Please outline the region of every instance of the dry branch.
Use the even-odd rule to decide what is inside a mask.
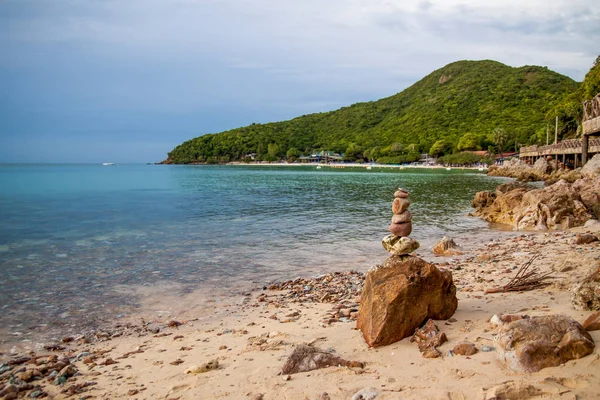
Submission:
[[[552,278],[551,276],[551,272],[539,273],[538,268],[531,268],[533,262],[540,254],[536,254],[528,261],[521,266],[514,277],[512,278],[510,282],[503,286],[486,290],[484,294],[496,293],[500,293],[514,291],[526,291],[544,287],[550,284],[547,280]]]

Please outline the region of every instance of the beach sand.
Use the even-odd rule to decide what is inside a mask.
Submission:
[[[598,398],[600,391],[600,353],[598,346],[590,356],[531,374],[517,373],[503,367],[496,359],[496,351],[484,352],[482,346],[492,346],[493,327],[488,321],[494,314],[515,313],[534,315],[565,314],[582,323],[592,312],[577,311],[571,306],[569,289],[600,262],[600,246],[598,242],[585,245],[572,244],[576,232],[584,232],[583,227],[571,231],[506,235],[472,249],[467,246],[464,255],[456,257],[438,257],[434,259],[439,267],[452,270],[459,300],[457,312],[450,321],[437,321],[437,325],[449,338],[439,349],[444,357],[436,359],[424,359],[417,348],[408,338],[394,344],[374,349],[368,348],[354,321],[327,323],[325,317],[337,303],[309,302],[307,297],[292,297],[281,291],[261,290],[218,303],[207,302],[203,308],[182,311],[181,315],[161,316],[145,322],[132,320],[129,324],[123,323],[88,345],[71,341],[56,355],[81,356],[74,364],[79,372],[61,386],[51,385],[46,377],[33,382],[52,398],[68,398],[62,391],[89,381],[73,398],[187,399],[350,399],[357,391],[373,387],[378,399],[484,399],[490,389],[499,385],[532,385],[531,394],[513,398],[589,399]],[[332,367],[289,375],[280,375],[281,368],[294,346],[302,343],[310,343],[319,348],[333,350],[344,359],[363,362],[365,368]],[[523,292],[484,294],[484,290],[507,283],[519,267],[536,254],[540,254],[533,264],[543,271],[553,271],[552,284],[544,288]],[[455,345],[464,341],[473,342],[480,351],[469,357],[447,354]],[[218,369],[199,374],[185,374],[186,369],[215,359],[219,361]],[[596,342],[600,344],[600,331],[589,332]],[[10,371],[0,375],[4,384]],[[46,351],[35,354],[43,356],[54,353]],[[9,355],[2,355],[2,361],[10,360]],[[349,296],[348,301],[357,300],[356,296]],[[32,364],[21,364],[30,370]]]

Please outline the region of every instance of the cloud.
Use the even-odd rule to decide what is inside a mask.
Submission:
[[[537,0],[489,0],[485,2],[464,0],[327,0],[4,0],[0,6],[0,85],[7,94],[0,101],[7,119],[25,118],[7,125],[24,127],[39,114],[47,115],[55,126],[68,125],[70,115],[88,115],[88,119],[98,121],[97,115],[109,117],[121,111],[143,114],[152,126],[167,113],[175,131],[205,133],[241,125],[246,121],[236,117],[212,119],[206,110],[221,109],[221,116],[233,109],[250,122],[275,120],[330,109],[360,101],[374,100],[400,91],[437,68],[459,59],[494,59],[513,66],[543,65],[581,80],[597,56],[600,39],[600,9],[593,0],[558,0],[550,2]],[[203,119],[177,123],[177,114],[202,115]],[[38,123],[27,132],[38,131],[43,124]]]

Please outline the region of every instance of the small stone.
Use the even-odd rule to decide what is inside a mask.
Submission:
[[[418,249],[420,245],[417,241],[411,238],[407,237],[398,237],[392,234],[391,234],[383,238],[382,243],[384,249],[394,255],[406,255],[411,253]]]
[[[319,400],[331,400],[331,399],[328,393],[327,392],[323,392],[319,398]]]
[[[218,368],[219,364],[217,359],[215,359],[198,366],[194,366],[189,368],[185,370],[185,374],[196,374],[205,373],[209,371],[214,370]]]
[[[403,189],[400,188],[394,193],[394,197],[397,198],[405,198],[409,197],[410,193],[407,191]]]
[[[434,255],[439,256],[447,256],[459,255],[463,254],[459,251],[459,247],[452,238],[448,237],[443,237],[440,242],[439,242],[433,247],[433,251]]]
[[[406,237],[410,235],[412,231],[412,223],[410,222],[405,222],[403,223],[392,223],[388,228],[389,231],[394,235],[400,237]]]
[[[470,356],[475,354],[479,351],[478,350],[473,343],[472,343],[464,342],[466,343],[461,343],[455,346],[453,350],[453,353],[465,356]]]
[[[373,400],[377,397],[378,393],[375,388],[369,387],[371,388],[366,388],[359,391],[352,396],[351,400]]]
[[[219,345],[219,350],[226,350],[227,348],[227,346],[225,345],[221,345],[220,347]]]
[[[481,350],[484,352],[490,352],[495,350],[495,348],[493,347],[484,345]]]
[[[579,245],[589,244],[595,242],[599,240],[597,236],[593,234],[585,233],[583,234],[577,234],[574,240],[574,244]]]
[[[592,314],[587,318],[583,324],[584,329],[588,331],[595,331],[600,330],[600,312],[597,312]]]
[[[131,396],[135,395],[139,393],[139,390],[135,389],[131,389],[128,391],[128,395]]]
[[[399,214],[394,214],[392,218],[392,222],[393,224],[400,223],[411,222],[412,220],[412,215],[409,210],[405,210],[405,211]]]
[[[407,210],[411,203],[409,199],[407,198],[395,198],[392,205],[392,210],[394,214],[400,214]]]

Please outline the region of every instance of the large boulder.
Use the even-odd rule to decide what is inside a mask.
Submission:
[[[543,175],[550,173],[552,171],[552,167],[544,157],[541,157],[535,162],[532,168],[540,174]]]
[[[586,277],[572,289],[571,302],[575,309],[589,311],[600,311],[600,266],[598,266]]]
[[[600,177],[600,154],[597,154],[589,160],[582,168],[580,172],[584,178],[591,178]]]
[[[577,226],[583,225],[591,216],[585,205],[581,201],[578,192],[574,189],[572,185],[563,180],[542,189],[531,190],[523,194],[519,210],[515,213],[513,227],[518,230],[531,229],[556,229],[561,228],[565,229]]]
[[[573,183],[573,189],[579,194],[581,201],[585,206],[589,210],[593,213],[596,219],[600,219],[600,174],[594,178],[587,178],[578,180]]]
[[[525,193],[529,190],[523,186],[503,193],[499,191],[492,194],[494,200],[490,205],[477,208],[474,215],[482,217],[488,221],[512,225],[514,221],[514,215],[520,208],[521,202]],[[480,194],[480,191],[476,196]],[[480,196],[481,199],[484,196]]]
[[[429,318],[437,320],[450,318],[454,313],[458,304],[456,289],[450,271],[441,271],[432,264],[413,256],[392,256],[385,261],[384,265],[374,267],[367,273],[361,298],[357,326],[362,332],[366,343],[372,347],[376,347],[391,344],[409,336]]]
[[[560,315],[551,315],[526,318],[503,324],[499,328],[494,340],[499,360],[510,369],[520,372],[536,372],[544,368],[557,366],[570,360],[585,357],[593,352],[595,345],[591,336],[578,322],[566,316]]]

